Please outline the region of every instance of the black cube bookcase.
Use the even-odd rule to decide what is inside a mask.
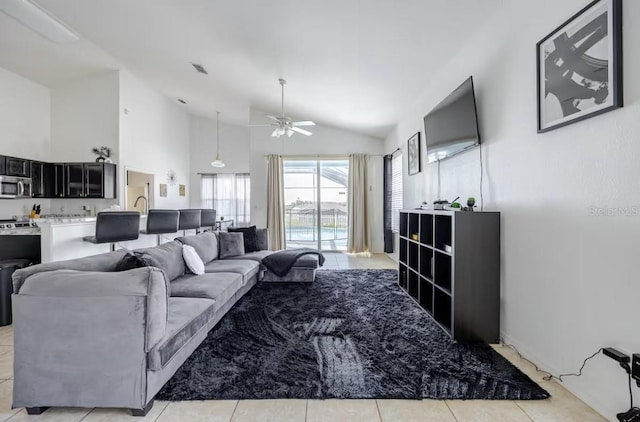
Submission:
[[[454,340],[465,342],[483,341],[489,343],[498,343],[500,326],[500,212],[475,212],[423,210],[401,210],[399,222],[399,284]]]

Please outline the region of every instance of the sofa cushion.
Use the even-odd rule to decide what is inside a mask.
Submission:
[[[259,272],[260,267],[257,261],[246,259],[247,260],[240,259],[227,259],[223,260],[215,260],[205,265],[205,273],[226,273],[230,272],[242,275],[242,284],[244,285],[248,280]]]
[[[183,297],[206,298],[215,300],[215,310],[218,311],[229,299],[234,297],[235,293],[241,288],[243,279],[241,274],[235,273],[207,273],[200,275],[195,275],[187,274],[172,282],[171,296],[176,297]]]
[[[261,251],[251,252],[240,256],[236,256],[229,258],[225,258],[225,260],[231,259],[240,260],[247,259],[245,260],[250,260],[258,262],[261,262],[265,257],[270,255],[274,253],[273,251],[263,250],[259,250]]]
[[[251,227],[228,228],[229,233],[243,233],[244,248],[244,252],[247,253],[258,251],[260,250],[258,243],[258,239],[256,230],[256,226],[249,226]]]
[[[180,276],[185,274],[185,265],[182,252],[182,243],[175,241],[171,241],[155,247],[140,249],[136,251],[142,253],[142,258],[146,260],[150,260],[152,265],[163,270],[170,281],[175,279]]]
[[[214,301],[210,299],[196,298],[171,297],[169,300],[169,313],[167,327],[165,335],[160,341],[148,354],[148,368],[153,371],[162,369],[179,350],[201,329],[206,329],[207,324],[214,315]]]
[[[219,255],[221,259],[235,256],[244,255],[245,252],[244,247],[244,235],[241,233],[237,233],[221,232],[217,235],[219,236],[220,249],[220,253]]]
[[[196,251],[204,263],[205,264],[217,258],[219,253],[218,238],[216,234],[212,232],[205,232],[195,235],[176,238],[178,241],[186,245],[192,246]]]

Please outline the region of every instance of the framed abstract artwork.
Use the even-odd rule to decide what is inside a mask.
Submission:
[[[537,44],[537,74],[538,134],[601,114],[623,106],[622,43],[622,0],[596,0],[584,8]]]
[[[168,185],[166,184],[160,184],[159,187],[159,196],[162,197],[167,197],[168,191]]]
[[[420,136],[420,132],[416,132],[408,141],[407,153],[408,159],[408,175],[414,175],[421,172],[421,157]]]

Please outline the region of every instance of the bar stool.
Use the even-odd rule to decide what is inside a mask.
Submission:
[[[177,210],[152,209],[148,211],[146,225],[146,229],[141,230],[140,233],[150,235],[154,234],[157,235],[157,245],[161,244],[161,234],[177,233],[178,229],[179,218],[180,212]]]
[[[183,235],[186,235],[186,230],[196,230],[200,228],[201,216],[201,209],[181,209],[179,217],[179,230],[183,230]]]
[[[204,228],[209,227],[213,230],[215,226],[216,218],[216,210],[214,209],[201,209],[201,223],[200,221],[201,228]]]
[[[101,212],[97,215],[95,236],[89,236],[83,237],[83,240],[91,243],[98,244],[110,243],[110,250],[115,252],[115,246],[116,242],[135,240],[139,238],[140,213],[136,211],[112,211],[107,212]]]

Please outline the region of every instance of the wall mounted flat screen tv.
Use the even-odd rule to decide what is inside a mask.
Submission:
[[[427,150],[427,157],[429,164],[434,162],[450,157],[475,146],[479,145],[481,141],[479,132],[473,83],[474,78],[470,77],[424,117],[425,135]]]

